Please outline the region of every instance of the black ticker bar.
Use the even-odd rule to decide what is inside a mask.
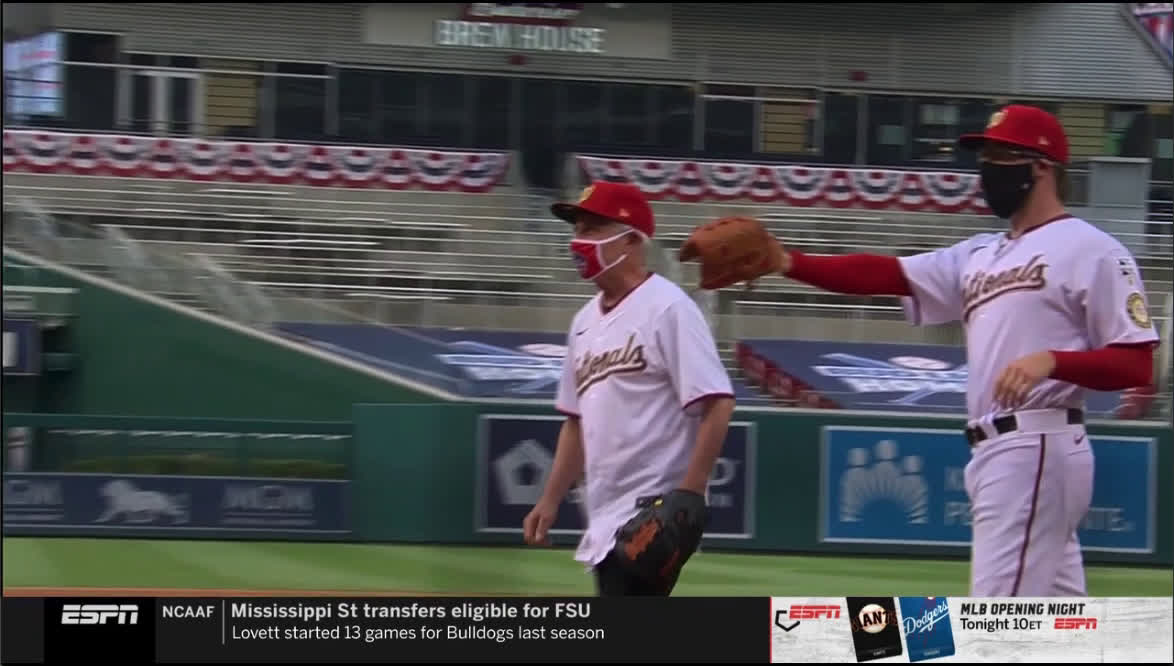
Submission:
[[[45,642],[43,617],[45,600],[38,598],[4,597],[0,615],[0,663],[6,664],[25,663],[42,663],[44,659],[44,646]]]
[[[43,654],[48,662],[85,660],[100,653],[119,656],[120,662],[157,663],[235,662],[260,663],[445,661],[450,662],[536,661],[571,662],[625,659],[644,662],[770,662],[770,598],[545,598],[328,597],[156,598],[62,598],[26,599],[4,598],[4,663],[10,656]],[[22,636],[13,644],[10,636]]]

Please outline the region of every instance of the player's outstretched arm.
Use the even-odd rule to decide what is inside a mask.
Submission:
[[[681,484],[682,488],[704,495],[715,463],[720,454],[735,405],[734,399],[727,396],[714,396],[703,399],[703,412],[699,426],[695,444],[686,474]]]
[[[911,296],[912,292],[901,266],[896,258],[877,255],[808,256],[794,250],[786,250],[778,239],[758,220],[748,217],[724,217],[695,229],[680,249],[677,257],[683,262],[697,260],[700,264],[700,288],[710,290],[724,288],[743,282],[752,285],[757,279],[770,274],[782,274],[830,291],[853,294]]]
[[[547,531],[556,518],[559,506],[573,484],[582,477],[584,469],[584,456],[579,416],[568,416],[560,431],[555,457],[542,497],[524,520],[523,529],[526,543],[532,545],[549,543]]]
[[[890,256],[866,254],[832,255],[809,255],[793,250],[785,250],[782,275],[833,292],[866,295],[912,296],[912,290],[898,259]]]

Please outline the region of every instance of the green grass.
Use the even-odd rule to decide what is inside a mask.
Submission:
[[[7,538],[3,539],[4,587],[163,587],[168,588],[321,590],[485,595],[500,594],[593,595],[593,580],[567,549],[266,542],[48,538]],[[689,563],[675,593],[686,596],[966,596],[969,566],[963,561],[711,553],[701,552]],[[1169,596],[1174,588],[1174,573],[1169,569],[1091,566],[1086,569],[1090,596]]]

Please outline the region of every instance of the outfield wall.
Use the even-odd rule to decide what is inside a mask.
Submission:
[[[75,309],[67,330],[78,363],[69,372],[41,373],[34,377],[4,375],[5,410],[91,414],[269,419],[349,419],[354,401],[415,402],[432,399],[424,394],[365,373],[184,312],[50,270],[20,271],[5,265],[5,284],[76,288]]]
[[[741,411],[737,412],[709,491],[714,516],[706,546],[732,550],[890,554],[966,555],[969,538],[968,506],[960,475],[970,453],[961,435],[961,420],[820,411]],[[295,451],[299,428],[346,435],[333,444],[319,441],[310,457],[347,457],[347,483],[341,499],[317,499],[315,485],[298,485],[273,475],[258,478],[230,469],[219,474],[244,477],[249,488],[237,488],[233,506],[254,511],[255,526],[282,527],[292,508],[312,513],[324,501],[342,514],[313,514],[310,529],[329,529],[331,538],[372,542],[521,543],[520,522],[540,492],[561,420],[545,406],[494,404],[371,404],[354,406],[352,422],[320,424],[292,422],[211,422],[207,427],[218,431],[260,428]],[[1171,565],[1172,444],[1169,426],[1095,422],[1089,427],[1097,462],[1094,508],[1080,534],[1088,561]],[[61,521],[34,529],[15,525],[9,507],[21,506],[52,515],[52,502],[110,502],[82,477],[5,475],[5,534],[92,534],[98,512],[60,507]],[[101,532],[110,535],[150,533],[151,524],[165,529],[160,534],[198,538],[300,538],[297,530],[226,530],[220,514],[209,514],[197,525],[176,524],[147,506],[141,512],[105,518]],[[34,423],[43,432],[58,419],[63,427],[100,429],[103,417],[35,416],[5,415],[6,424]],[[130,478],[136,490],[183,496],[174,479],[153,481],[151,477],[103,469],[103,483]],[[554,533],[555,542],[572,544],[583,522],[578,505],[568,500],[561,509]],[[162,418],[141,426],[124,417],[108,425],[141,433],[125,440],[123,452],[155,441],[149,433],[165,431]],[[228,489],[213,487],[200,501],[225,504]],[[276,455],[273,443],[264,455],[237,443],[236,458]],[[213,446],[213,436],[184,439],[183,447]],[[176,422],[190,433],[200,425],[189,419]],[[78,455],[91,445],[74,443],[71,452]],[[68,492],[87,483],[89,491]]]

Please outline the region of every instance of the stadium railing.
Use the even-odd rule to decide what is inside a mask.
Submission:
[[[5,238],[52,260],[104,270],[128,284],[262,327],[274,321],[312,321],[564,331],[572,314],[592,292],[578,277],[566,251],[568,227],[548,214],[549,199],[508,190],[483,193],[372,190],[268,184],[224,185],[175,180],[44,174],[6,173],[4,181]],[[673,261],[676,249],[694,227],[722,215],[752,215],[762,220],[788,245],[815,253],[873,252],[902,256],[943,246],[981,231],[1000,231],[1004,223],[990,216],[884,210],[813,208],[741,201],[687,202],[661,200],[653,203],[658,222],[653,265],[686,287],[697,283],[696,266]],[[868,341],[962,342],[959,328],[912,329],[904,323],[896,299],[828,294],[780,277],[768,277],[749,292],[737,288],[699,296],[728,357],[734,341],[746,336]],[[1123,220],[1115,228],[1135,249],[1159,327],[1168,319],[1172,265],[1169,222]],[[65,257],[62,242],[76,246]]]
[[[23,199],[5,201],[4,245],[29,251],[46,259],[95,272],[137,289],[232,318],[243,323],[264,327],[271,325],[275,317],[273,305],[266,295],[255,286],[234,276],[207,256],[197,253],[182,255],[149,251],[142,242],[126,234],[118,226],[93,226],[61,218],[46,211],[33,200]]]
[[[381,202],[344,190],[287,186],[234,187],[230,192],[211,192],[182,183],[157,184],[145,189],[130,179],[112,178],[78,187],[76,182],[54,182],[57,177],[14,174],[5,178],[5,197],[33,198],[50,215],[105,229],[147,245],[203,255],[246,282],[352,306],[372,317],[395,316],[380,302],[460,302],[490,306],[566,303],[591,292],[577,277],[566,253],[567,227],[541,213],[533,198],[523,194],[496,195],[413,192],[384,193]],[[895,211],[806,209],[766,204],[656,202],[659,253],[671,255],[694,227],[723,214],[757,215],[787,244],[809,252],[872,252],[907,255],[951,243],[980,231],[999,231],[1001,223],[990,217]],[[900,315],[893,300],[825,294],[793,281],[773,276],[762,281],[751,296],[739,295],[726,315],[801,315],[847,319],[893,319]],[[1171,278],[1171,254],[1167,236],[1153,233],[1155,223],[1122,221],[1131,244],[1144,248],[1138,255],[1153,303],[1162,303]],[[695,280],[694,266],[679,267],[684,282]]]

